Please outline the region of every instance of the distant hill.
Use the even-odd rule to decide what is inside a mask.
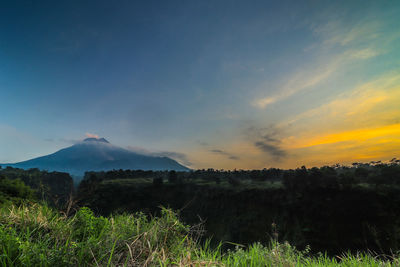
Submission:
[[[166,170],[185,171],[189,169],[170,158],[145,155],[133,152],[111,144],[105,138],[88,138],[76,144],[58,151],[52,154],[17,163],[0,164],[0,166],[8,166],[25,169],[36,168],[43,170],[65,172],[78,176],[83,176],[84,172],[89,171],[104,171],[116,169]]]

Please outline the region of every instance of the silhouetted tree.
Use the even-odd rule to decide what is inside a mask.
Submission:
[[[158,186],[162,185],[163,183],[163,178],[161,177],[155,177],[157,178],[153,178],[153,185]]]
[[[178,181],[178,179],[176,171],[172,170],[169,172],[168,181],[170,183],[177,183]]]

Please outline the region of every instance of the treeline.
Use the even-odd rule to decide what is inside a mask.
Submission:
[[[218,184],[222,181],[226,181],[234,186],[238,185],[243,181],[270,182],[275,182],[279,181],[283,183],[286,189],[293,190],[316,187],[331,187],[335,188],[340,187],[345,188],[361,184],[378,186],[383,185],[400,185],[400,161],[395,158],[387,163],[378,162],[364,163],[354,163],[350,166],[339,165],[309,168],[303,167],[292,170],[285,170],[273,168],[258,170],[225,170],[205,169],[179,172],[173,171],[154,171],[132,170],[115,170],[104,172],[86,172],[83,181],[84,184],[88,182],[100,182],[104,180],[129,179],[142,178],[150,178],[154,179],[156,183],[160,183],[160,178],[164,182],[176,183],[193,182],[200,179]]]
[[[351,166],[329,166],[318,168],[309,168],[303,167],[292,170],[270,169],[248,171],[244,170],[223,171],[210,169],[187,172],[163,172],[119,171],[96,173],[87,173],[79,187],[77,195],[80,205],[88,206],[98,214],[105,215],[121,212],[132,212],[141,211],[152,215],[157,214],[161,205],[180,211],[184,221],[193,225],[203,220],[206,231],[206,237],[211,237],[218,242],[222,240],[244,244],[250,244],[257,241],[267,244],[276,231],[280,241],[288,241],[301,249],[310,244],[312,251],[327,251],[333,255],[348,250],[354,251],[369,250],[381,253],[389,253],[400,249],[400,166],[398,160],[386,163],[379,162],[366,164],[356,163]]]
[[[321,187],[322,188],[347,188],[361,184],[367,184],[376,186],[385,185],[400,185],[400,165],[397,160],[393,163],[387,164],[381,163],[373,165],[369,164],[356,164],[352,167],[345,167],[341,166],[335,167],[329,167],[315,168],[308,169],[304,167],[294,170],[285,171],[283,177],[283,183],[288,190],[302,190],[305,188]]]
[[[36,168],[27,170],[9,167],[3,168],[0,167],[0,178],[2,186],[0,189],[0,194],[3,195],[3,199],[9,199],[15,197],[25,199],[36,199],[45,201],[51,205],[60,207],[66,204],[69,200],[74,190],[71,176],[67,173],[42,171]]]
[[[13,203],[18,205],[22,203],[26,200],[30,201],[35,199],[35,191],[30,187],[26,185],[19,179],[14,180],[8,179],[4,176],[0,174],[0,205],[6,203]]]
[[[381,253],[400,250],[400,161],[394,158],[391,162],[356,163],[350,166],[327,166],[319,168],[309,168],[303,167],[291,170],[272,169],[254,170],[237,170],[227,171],[210,169],[185,172],[165,171],[118,170],[106,172],[87,172],[74,196],[78,206],[87,206],[99,215],[105,215],[128,212],[142,212],[153,215],[159,214],[161,205],[179,211],[184,222],[194,225],[203,222],[206,230],[205,237],[212,237],[215,242],[226,241],[248,244],[258,241],[267,244],[275,234],[280,242],[287,241],[301,249],[310,245],[313,252],[326,251],[334,255],[347,250],[356,251],[375,251]],[[68,174],[62,173],[41,171],[37,169],[23,170],[8,167],[0,170],[0,202],[34,197],[38,199],[43,199],[55,205],[69,199],[72,189],[72,179]],[[35,191],[30,191],[24,184],[29,185]]]

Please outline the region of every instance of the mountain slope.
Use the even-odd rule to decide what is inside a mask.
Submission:
[[[83,175],[85,171],[105,171],[115,169],[124,169],[159,170],[167,170],[186,171],[190,169],[167,157],[158,157],[139,154],[111,144],[105,139],[88,138],[74,145],[60,150],[52,154],[17,163],[7,164],[2,164],[2,166],[9,166],[26,169],[33,168],[38,168],[42,170],[67,172],[73,175]]]

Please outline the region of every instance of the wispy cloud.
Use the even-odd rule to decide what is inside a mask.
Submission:
[[[333,99],[324,103],[317,107],[306,111],[295,116],[290,120],[286,122],[282,122],[278,127],[287,127],[284,125],[294,125],[292,124],[302,125],[308,122],[309,128],[315,128],[314,123],[321,125],[328,130],[333,130],[322,123],[327,121],[332,127],[337,128],[338,124],[342,125],[346,124],[347,127],[355,127],[359,125],[365,126],[384,122],[388,119],[394,119],[400,115],[400,111],[398,105],[398,101],[400,101],[400,75],[396,72],[392,72],[360,85],[353,89],[338,95]]]
[[[274,142],[262,140],[254,143],[255,146],[260,149],[264,152],[272,156],[275,160],[279,160],[285,157],[286,156],[286,152],[276,145],[276,143]]]
[[[215,154],[221,155],[227,157],[229,159],[233,160],[237,160],[241,159],[239,157],[225,151],[218,149],[213,149],[209,150],[209,151]]]
[[[70,144],[76,144],[82,141],[82,140],[75,139],[65,138],[61,138],[57,140],[60,142]]]
[[[186,166],[191,166],[192,164],[189,160],[186,154],[179,152],[167,151],[164,151],[160,152],[153,153],[154,156],[168,157],[178,161],[179,162]]]
[[[313,146],[330,144],[344,142],[355,142],[360,143],[370,139],[377,138],[392,136],[392,137],[396,137],[400,135],[400,124],[394,124],[390,125],[385,126],[368,128],[351,130],[347,131],[320,136],[315,137],[311,142],[304,144],[304,147],[309,147]]]
[[[147,150],[147,149],[140,147],[128,146],[127,149],[136,153],[150,156],[161,157],[168,157],[173,159],[186,166],[191,166],[192,164],[188,158],[186,154],[180,152],[168,151],[155,151],[157,152]]]
[[[317,88],[321,89],[322,85],[326,81],[336,73],[343,70],[347,64],[357,61],[366,60],[378,56],[383,53],[379,39],[382,25],[376,21],[364,21],[357,24],[352,27],[344,26],[338,21],[332,21],[316,27],[312,25],[311,29],[320,40],[317,44],[312,45],[316,57],[310,57],[310,61],[306,64],[302,65],[299,70],[285,77],[286,82],[282,82],[281,85],[276,87],[273,92],[264,97],[260,97],[252,101],[252,106],[263,109],[275,103],[288,98],[300,92]],[[271,90],[267,82],[259,87]]]
[[[276,127],[284,130],[286,134],[280,139],[280,147],[291,155],[287,158],[287,163],[296,166],[305,163],[318,165],[339,162],[344,163],[359,160],[378,160],[396,156],[400,148],[398,137],[400,133],[400,111],[398,103],[400,103],[400,75],[396,72],[392,72],[360,85],[351,90],[342,93],[318,107],[302,113],[285,122],[280,123]]]
[[[346,46],[363,43],[367,41],[371,41],[376,39],[380,37],[380,30],[383,26],[381,22],[374,20],[370,18],[366,18],[360,21],[356,24],[351,27],[347,24],[345,25],[340,19],[330,21],[324,24],[313,27],[314,33],[321,38],[324,45],[335,45]]]
[[[287,98],[299,92],[313,87],[319,84],[325,80],[340,67],[340,59],[339,57],[331,61],[331,62],[315,66],[311,69],[307,70],[306,71],[302,70],[294,74],[280,87],[276,90],[274,94],[263,98],[257,99],[253,101],[252,105],[258,108],[263,109],[270,105]]]
[[[343,70],[347,64],[351,63],[352,61],[369,59],[377,56],[381,54],[381,52],[373,48],[365,48],[361,49],[349,49],[340,54],[332,55],[329,60],[324,60],[323,62],[308,66],[308,69],[298,71],[287,78],[288,80],[271,95],[266,97],[257,99],[253,101],[252,106],[263,109],[270,105],[290,97],[302,91],[311,90],[317,87],[320,88],[323,83],[339,70]]]
[[[351,53],[351,57],[355,58],[356,59],[367,59],[375,57],[379,55],[380,53],[380,52],[374,49],[370,48],[366,48],[364,49],[360,49],[362,50],[355,51]]]
[[[246,128],[245,133],[255,147],[264,153],[270,156],[273,161],[279,161],[287,157],[287,153],[281,146],[281,139],[283,135],[280,129],[279,130],[276,126],[272,126],[264,128],[258,128],[254,126]]]

